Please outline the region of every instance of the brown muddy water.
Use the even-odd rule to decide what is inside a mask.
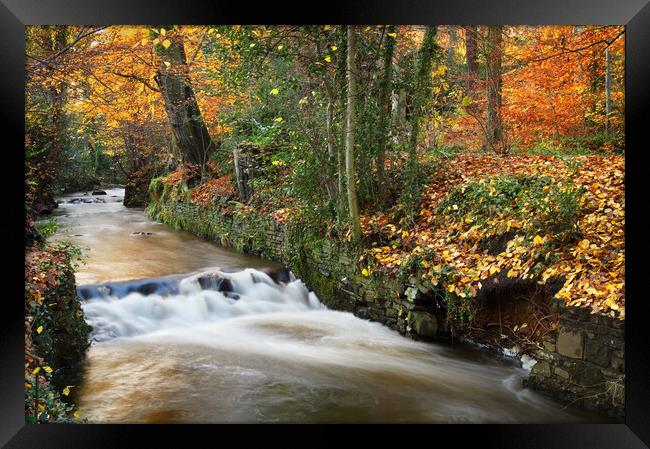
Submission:
[[[275,275],[281,268],[275,263],[240,254],[149,220],[144,211],[122,207],[123,189],[109,189],[104,197],[79,194],[63,196],[55,215],[61,227],[52,239],[68,239],[83,248],[85,260],[76,274],[87,322],[93,327],[92,342],[75,394],[83,418],[96,423],[240,423],[254,422],[401,423],[520,423],[607,422],[603,418],[563,407],[521,386],[528,372],[519,362],[498,359],[493,355],[466,347],[415,342],[382,325],[357,318],[349,313],[326,309],[298,278]]]

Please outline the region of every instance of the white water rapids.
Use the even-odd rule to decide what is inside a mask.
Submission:
[[[125,210],[119,203],[122,192],[118,190],[114,202],[63,204],[57,212],[62,226],[56,238],[69,237],[86,247],[89,262],[78,271],[78,285],[103,284],[82,302],[87,321],[93,326],[93,341],[75,394],[83,417],[92,422],[110,423],[129,422],[327,422],[536,423],[593,421],[600,418],[571,411],[520,386],[527,372],[512,362],[498,360],[492,355],[464,347],[415,342],[382,325],[357,318],[350,313],[328,310],[301,281],[292,277],[276,282],[265,268],[277,269],[274,264],[240,255],[145,219],[142,211]],[[129,291],[129,283],[116,285],[108,281],[171,275],[179,273],[191,273],[176,277],[171,288]]]

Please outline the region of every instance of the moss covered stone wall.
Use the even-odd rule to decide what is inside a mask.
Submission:
[[[279,222],[270,217],[250,212],[225,216],[218,210],[180,202],[152,203],[148,210],[151,217],[179,229],[188,231],[206,239],[242,252],[253,254],[284,264],[314,292],[324,304],[333,309],[349,311],[361,318],[380,322],[404,334],[420,338],[432,338],[445,337],[447,333],[443,309],[432,297],[424,295],[405,281],[397,278],[382,277],[374,273],[364,277],[358,266],[358,255],[352,247],[338,246],[328,239],[307,236],[304,228],[297,224]]]

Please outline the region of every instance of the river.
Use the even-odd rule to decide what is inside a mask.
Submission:
[[[96,423],[220,423],[264,422],[401,423],[514,423],[607,422],[604,418],[565,408],[521,386],[528,371],[514,362],[465,346],[416,342],[380,324],[326,308],[306,286],[275,263],[231,251],[148,219],[143,210],[125,208],[122,204],[124,189],[108,189],[102,197],[82,193],[63,196],[54,214],[61,227],[51,239],[68,239],[83,249],[84,261],[75,275],[87,321],[93,326],[92,341],[74,395],[83,418]]]

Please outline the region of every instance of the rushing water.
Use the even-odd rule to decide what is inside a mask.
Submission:
[[[52,238],[68,238],[85,249],[86,259],[76,276],[87,320],[93,327],[92,342],[76,394],[82,416],[93,422],[452,422],[508,422],[531,423],[601,421],[606,420],[566,409],[520,386],[526,371],[514,364],[468,348],[415,342],[379,324],[359,319],[349,313],[328,310],[304,284],[273,263],[240,254],[148,220],[143,211],[122,207],[123,189],[110,189],[107,196],[71,195],[64,197],[56,214],[62,229]]]

